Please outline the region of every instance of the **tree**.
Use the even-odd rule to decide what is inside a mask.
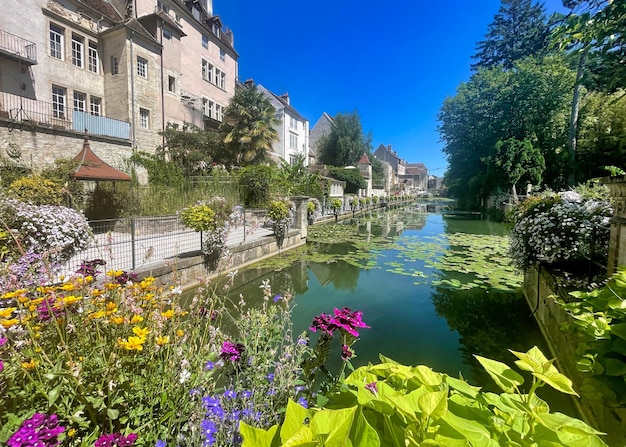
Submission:
[[[359,189],[367,188],[367,182],[360,173],[358,169],[350,169],[334,167],[329,168],[329,176],[335,179],[346,182],[345,193],[356,194]]]
[[[223,136],[223,141],[225,145],[225,153],[232,165],[241,166],[264,163],[269,160],[269,154],[272,149],[272,144],[279,139],[274,126],[280,122],[275,115],[276,111],[269,101],[257,87],[238,89],[224,112],[224,119],[219,129]]]
[[[217,160],[223,152],[223,144],[220,136],[217,132],[209,130],[205,131],[190,123],[184,123],[181,130],[169,123],[165,130],[159,134],[164,137],[165,145],[157,148],[157,153],[163,161],[168,159],[179,167],[186,176],[191,176],[206,175],[210,170],[213,162]]]
[[[541,55],[548,47],[549,26],[546,19],[543,3],[533,4],[531,0],[502,0],[499,11],[494,17],[493,22],[489,25],[485,40],[477,43],[477,53],[472,57],[479,62],[471,66],[475,72],[479,68],[490,68],[496,66],[501,66],[507,69],[513,68],[515,62],[527,56]]]
[[[350,114],[338,114],[334,119],[334,125],[330,133],[323,136],[318,143],[318,158],[321,163],[339,167],[353,165],[366,153],[371,153],[371,135],[364,135],[358,113],[356,111]]]
[[[511,189],[516,204],[518,202],[517,191],[517,184],[522,180],[526,180],[535,185],[539,184],[545,167],[545,160],[538,148],[533,147],[532,143],[528,139],[520,140],[514,138],[510,138],[503,141],[501,140],[496,143],[493,163],[499,169],[503,180]]]

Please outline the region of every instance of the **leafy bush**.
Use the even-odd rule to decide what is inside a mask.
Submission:
[[[513,214],[513,224],[511,232],[511,245],[510,256],[517,267],[523,270],[536,263],[553,266],[566,264],[571,266],[581,262],[597,261],[601,265],[605,263],[608,252],[609,220],[612,214],[612,208],[609,202],[590,200],[584,200],[577,192],[569,191],[557,195],[553,194],[530,198],[520,204]]]
[[[626,402],[626,390],[624,386],[626,379],[626,267],[621,267],[607,283],[590,291],[578,291],[569,293],[575,300],[565,300],[555,297],[556,301],[571,315],[572,319],[565,327],[567,331],[576,334],[578,345],[576,352],[578,356],[576,363],[578,370],[589,375],[591,379],[587,381],[584,392],[592,398],[603,396],[611,406],[616,402],[622,405]]]
[[[329,170],[329,176],[335,179],[346,182],[345,192],[349,194],[355,194],[359,192],[357,190],[367,188],[367,182],[360,173],[358,169],[348,169],[344,168],[330,167]]]
[[[63,201],[63,189],[61,185],[50,180],[37,176],[30,176],[28,177],[22,177],[12,182],[9,188],[10,195],[17,200],[34,205],[60,205]]]
[[[217,226],[215,217],[216,215],[215,211],[206,203],[199,203],[195,205],[185,208],[180,213],[180,219],[185,226],[197,232],[214,230]]]
[[[329,200],[329,207],[334,211],[332,212],[337,213],[341,210],[342,206],[342,202],[341,199],[337,198],[333,198]]]
[[[131,196],[129,184],[119,185],[107,183],[98,183],[93,191],[88,194],[85,214],[89,220],[112,219],[120,217],[126,214],[133,215],[133,204],[134,202]]]
[[[291,204],[286,200],[275,200],[270,203],[267,213],[267,217],[274,222],[279,222],[287,220],[290,216],[291,212]]]
[[[238,179],[241,197],[245,206],[254,207],[261,207],[269,202],[271,195],[272,168],[264,165],[254,165],[242,168],[239,174]]]

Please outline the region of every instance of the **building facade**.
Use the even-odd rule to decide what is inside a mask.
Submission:
[[[20,163],[51,161],[49,146],[61,144],[53,149],[54,157],[72,158],[80,148],[85,131],[91,136],[94,151],[98,152],[99,142],[118,157],[127,158],[136,150],[152,152],[163,143],[160,133],[170,123],[174,125],[190,122],[202,128],[218,127],[223,111],[235,91],[238,55],[234,49],[232,32],[224,29],[219,17],[213,15],[211,0],[45,0],[2,0],[3,10],[12,12],[0,17],[0,144],[12,150],[10,156]],[[99,153],[103,160],[111,163],[111,154]]]

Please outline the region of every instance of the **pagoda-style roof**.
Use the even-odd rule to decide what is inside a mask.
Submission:
[[[131,177],[127,174],[109,165],[100,159],[90,148],[88,136],[85,134],[83,146],[82,150],[74,157],[73,161],[79,162],[78,168],[70,176],[77,180],[104,181],[130,181]]]

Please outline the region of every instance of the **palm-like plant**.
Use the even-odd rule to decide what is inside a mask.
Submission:
[[[224,136],[223,142],[233,164],[239,166],[254,164],[260,164],[266,161],[272,148],[272,143],[278,140],[278,134],[274,127],[280,122],[275,116],[276,110],[262,93],[254,86],[250,88],[241,89],[236,92],[224,113],[224,119],[219,129]]]

